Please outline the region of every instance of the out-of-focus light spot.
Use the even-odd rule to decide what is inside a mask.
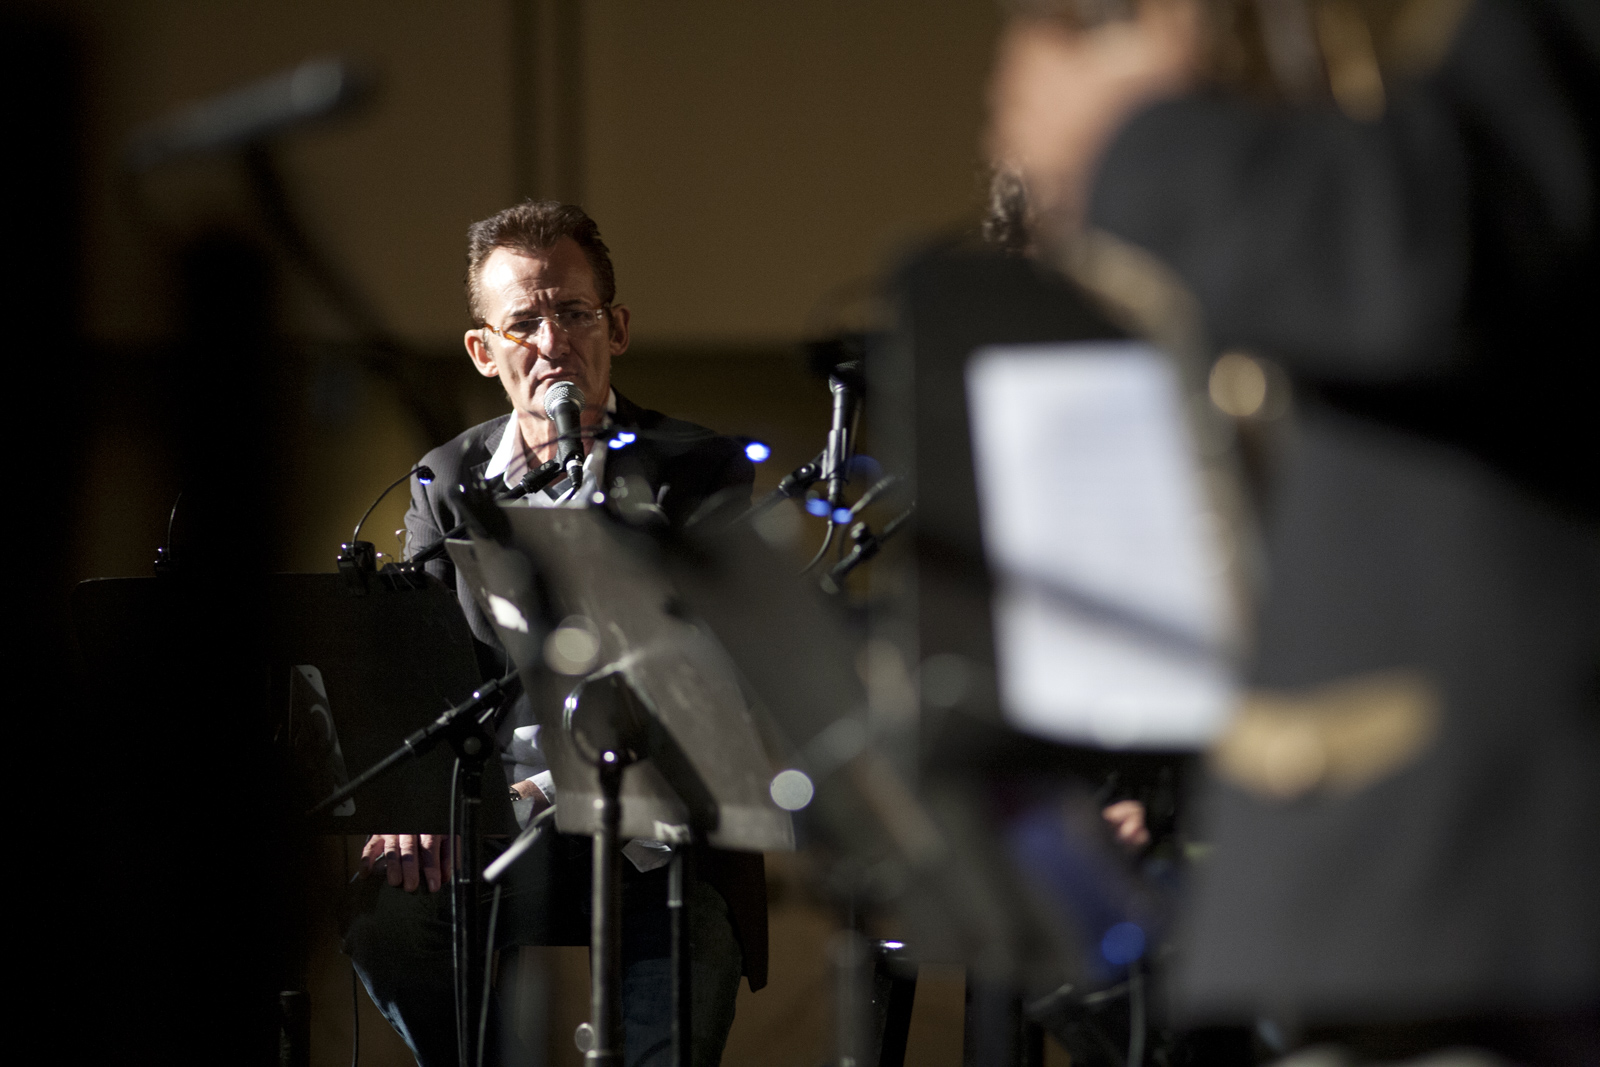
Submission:
[[[891,951],[900,949],[904,947],[903,942],[893,941],[885,941],[881,943],[883,948]]]
[[[805,506],[805,510],[810,514],[817,517],[828,517],[830,510],[828,502],[821,498],[811,498],[806,501]]]
[[[586,618],[574,616],[565,621],[546,638],[543,651],[547,665],[558,673],[571,676],[584,674],[593,666],[601,650],[601,645],[597,628]]]
[[[883,470],[882,465],[874,458],[869,455],[859,454],[852,457],[849,467],[852,475],[858,475],[870,480],[876,480],[882,476]]]
[[[605,492],[597,491],[591,495],[591,502],[596,506],[600,506],[604,504],[606,500]]]
[[[746,445],[744,450],[747,457],[752,463],[762,463],[771,457],[771,448],[760,441],[751,441]]]
[[[1268,382],[1265,370],[1257,360],[1241,352],[1226,352],[1216,361],[1209,376],[1208,391],[1213,404],[1225,414],[1238,418],[1253,417],[1261,412],[1267,398]]]
[[[849,523],[853,517],[850,509],[845,507],[835,509],[832,513],[832,521],[837,524],[843,525]]]
[[[617,759],[615,752],[607,750],[603,754],[603,760],[608,763],[614,763]]]
[[[489,599],[491,610],[497,623],[503,628],[524,633],[529,632],[529,623],[516,604],[496,594],[490,594]]]
[[[1145,933],[1139,925],[1130,921],[1125,921],[1113,925],[1103,935],[1100,946],[1101,953],[1107,962],[1115,966],[1122,966],[1132,963],[1144,954],[1146,939]]]
[[[772,780],[768,789],[775,804],[784,810],[797,811],[806,807],[814,797],[814,787],[810,778],[800,770],[789,769],[779,772]]]

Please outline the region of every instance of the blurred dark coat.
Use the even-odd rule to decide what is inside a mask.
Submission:
[[[755,472],[739,443],[705,428],[643,408],[618,393],[613,425],[636,432],[637,440],[606,454],[606,482],[622,477],[641,476],[673,525],[682,525],[712,498],[724,506],[748,505]],[[451,489],[484,470],[511,424],[510,414],[475,426],[426,454],[420,462],[432,468],[436,477],[427,486],[411,479],[412,502],[406,517],[407,544],[418,548],[429,545],[465,520]],[[696,870],[727,899],[743,952],[743,970],[753,990],[765,985],[767,972],[767,918],[764,867],[762,856],[704,848],[697,851]],[[498,677],[511,668],[507,656],[467,584],[458,582],[454,565],[445,557],[427,564],[428,571],[456,588],[463,611],[477,643],[480,667],[486,677]],[[585,895],[589,869],[583,849],[566,849],[563,876],[573,883],[560,887],[563,893]],[[516,725],[531,725],[535,720],[524,698],[501,729],[503,745]],[[568,930],[567,943],[587,944],[587,929]],[[631,876],[632,866],[623,864],[624,876]]]
[[[1298,1021],[1355,1021],[1566,1009],[1600,1000],[1600,461],[1592,372],[1600,281],[1600,4],[1479,0],[1465,13],[1441,66],[1410,84],[1391,84],[1383,117],[1362,124],[1328,109],[1272,112],[1232,100],[1198,96],[1153,106],[1121,129],[1095,178],[1092,224],[1159,255],[1198,296],[1216,347],[1248,349],[1281,363],[1294,383],[1293,442],[1281,459],[1266,513],[1269,577],[1251,682],[1288,694],[1400,667],[1419,671],[1439,688],[1443,711],[1432,739],[1411,761],[1352,793],[1322,787],[1286,800],[1216,778],[1205,788],[1205,831],[1215,850],[1200,872],[1176,994],[1191,1018],[1225,1020],[1276,1012]]]

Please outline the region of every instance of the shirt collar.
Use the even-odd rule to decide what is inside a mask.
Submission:
[[[497,447],[484,471],[485,480],[502,477],[508,487],[516,486],[530,468],[529,458],[520,430],[515,410],[508,420]],[[615,414],[617,407],[617,396],[614,389],[609,389],[604,410],[609,414]]]

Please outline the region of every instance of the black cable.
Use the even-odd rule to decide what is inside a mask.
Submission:
[[[453,993],[458,1051],[458,1063],[466,1064],[466,1014],[464,998],[465,980],[462,964],[462,940],[460,928],[460,895],[459,880],[455,876],[457,863],[456,848],[450,848],[449,878],[450,890]],[[453,845],[456,834],[458,813],[457,802],[460,761],[459,756],[453,763],[450,790],[447,845]]]
[[[419,464],[384,489],[368,508],[356,525],[351,540],[353,542],[359,540],[360,531],[371,514],[388,494],[399,485],[426,468],[426,465]]]
[[[490,1002],[491,985],[493,970],[495,938],[498,912],[503,885],[495,884],[488,920],[481,1004],[478,1025],[478,1035],[476,1067],[483,1067]]]
[[[811,560],[799,573],[801,577],[810,572],[825,556],[833,541],[835,526],[830,515],[824,541],[816,554]]]
[[[166,541],[164,546],[166,559],[171,563],[174,559],[172,547],[173,543],[173,534],[177,512],[184,492],[181,488],[175,499],[169,514],[166,536]]]

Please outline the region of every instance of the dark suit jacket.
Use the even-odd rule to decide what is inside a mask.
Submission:
[[[606,455],[606,479],[642,476],[672,523],[680,526],[704,507],[748,505],[755,470],[738,443],[697,425],[640,407],[618,393],[614,425],[637,433],[637,440]],[[450,490],[470,478],[480,476],[512,422],[509,414],[475,426],[428,453],[421,461],[434,470],[434,480],[424,487],[413,478],[411,506],[405,519],[409,545],[428,546],[464,520]],[[767,970],[767,919],[763,857],[706,848],[697,852],[697,872],[727,898],[743,952],[745,973],[753,990],[765,985]],[[466,619],[477,641],[480,666],[486,677],[498,677],[510,667],[493,629],[447,557],[428,563],[428,570],[447,584],[454,584]],[[571,862],[569,875],[579,883],[588,876],[586,864]]]
[[[1193,1015],[1246,1019],[1274,1009],[1307,1022],[1564,1008],[1600,999],[1600,491],[1592,385],[1600,267],[1600,8],[1583,0],[1477,0],[1467,11],[1442,66],[1415,82],[1390,81],[1384,117],[1360,124],[1329,110],[1275,113],[1223,98],[1197,97],[1156,105],[1124,126],[1101,165],[1092,196],[1093,223],[1164,258],[1198,295],[1217,346],[1252,349],[1284,365],[1294,382],[1297,442],[1285,453],[1266,511],[1270,571],[1252,680],[1262,687],[1294,691],[1389,668],[1420,668],[1442,689],[1443,715],[1435,739],[1414,761],[1349,796],[1326,792],[1280,802],[1216,780],[1203,797],[1213,855],[1200,876],[1177,993]]]

